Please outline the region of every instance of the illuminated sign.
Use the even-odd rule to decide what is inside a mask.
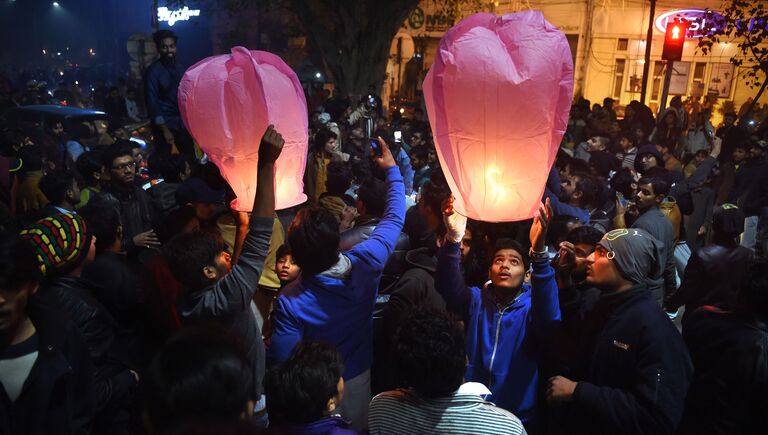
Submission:
[[[169,26],[173,26],[177,21],[188,21],[191,17],[195,17],[200,16],[200,9],[189,9],[186,5],[182,9],[176,10],[171,10],[166,7],[159,7],[157,11],[158,21],[163,22],[167,22]]]
[[[659,32],[666,33],[668,23],[677,19],[688,21],[688,30],[686,33],[686,38],[699,38],[705,36],[705,31],[712,32],[718,27],[722,27],[725,21],[724,17],[716,12],[703,9],[682,9],[666,12],[659,16],[655,21],[655,27]]]

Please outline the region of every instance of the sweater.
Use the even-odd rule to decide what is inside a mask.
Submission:
[[[253,371],[254,389],[254,397],[257,401],[263,392],[262,382],[265,374],[265,354],[264,345],[259,328],[251,308],[251,303],[267,255],[273,223],[273,218],[251,217],[249,225],[249,231],[245,239],[241,255],[229,274],[225,275],[213,285],[203,289],[182,295],[177,302],[177,308],[183,325],[204,325],[210,322],[215,322],[223,326],[234,336],[238,338],[246,352],[246,357]]]
[[[486,384],[492,393],[491,400],[497,405],[512,412],[526,424],[533,415],[538,378],[537,358],[540,354],[539,350],[550,327],[560,320],[558,293],[554,271],[546,260],[533,261],[532,286],[523,285],[520,295],[511,303],[503,307],[499,305],[489,284],[482,289],[465,285],[460,270],[460,244],[447,242],[438,252],[438,263],[435,278],[435,287],[445,300],[449,310],[464,318],[467,332],[467,349],[468,363],[465,380]]]
[[[373,322],[373,311],[381,274],[388,257],[393,251],[404,222],[405,204],[403,178],[397,166],[386,169],[386,179],[388,187],[386,207],[383,217],[369,238],[343,254],[336,266],[322,273],[310,276],[300,275],[298,279],[282,289],[282,293],[276,301],[272,319],[274,331],[268,356],[268,364],[276,364],[286,360],[297,343],[303,340],[322,341],[334,344],[345,360],[344,379],[351,379],[363,373],[370,368],[372,360]]]

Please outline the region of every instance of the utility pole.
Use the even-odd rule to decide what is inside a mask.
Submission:
[[[586,76],[590,57],[592,38],[592,28],[594,9],[594,0],[587,0],[587,8],[583,24],[582,36],[580,44],[583,48],[576,84],[576,94],[584,95],[584,84],[586,81]]]
[[[662,114],[666,107],[666,102],[674,66],[674,61],[668,60],[666,66],[666,71],[663,85],[659,111],[658,110],[659,117],[661,113]]]
[[[649,72],[651,52],[655,14],[656,0],[650,0],[650,16],[648,26],[646,41],[646,45],[643,68],[642,84],[640,102],[644,105],[646,98]]]

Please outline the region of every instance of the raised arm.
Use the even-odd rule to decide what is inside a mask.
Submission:
[[[387,192],[386,207],[382,218],[375,228],[369,239],[355,246],[347,255],[356,255],[376,270],[382,270],[389,256],[392,252],[403,227],[405,214],[405,198],[403,178],[389,148],[382,139],[378,138],[379,144],[382,150],[382,156],[373,155],[374,162],[385,171],[386,175]]]
[[[722,139],[715,137],[713,139],[712,149],[709,156],[700,164],[690,177],[689,177],[684,181],[688,186],[689,188],[700,184],[704,182],[706,178],[711,172],[716,163],[722,148]]]
[[[529,234],[532,252],[531,261],[533,270],[532,279],[531,309],[533,323],[536,327],[537,333],[546,332],[555,322],[560,320],[560,313],[557,284],[555,276],[554,269],[550,266],[547,248],[545,243],[548,227],[551,222],[553,215],[549,199],[547,199],[535,217]]]
[[[273,226],[274,206],[274,165],[281,152],[284,142],[282,136],[270,125],[262,138],[259,150],[259,161],[257,171],[257,184],[253,208],[248,227],[248,235],[244,238],[241,251],[239,246],[235,246],[235,251],[240,250],[240,254],[236,263],[229,274],[225,275],[216,285],[215,290],[219,293],[213,297],[224,296],[230,309],[245,309],[249,307],[251,298],[257,286],[268,251]]]
[[[445,300],[448,310],[464,318],[468,315],[471,302],[471,291],[465,284],[460,268],[460,244],[465,232],[467,219],[453,210],[453,196],[443,204],[443,214],[447,232],[443,246],[438,251],[437,259],[438,259],[435,275],[435,287]]]

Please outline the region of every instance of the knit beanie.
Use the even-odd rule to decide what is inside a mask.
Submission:
[[[636,284],[659,278],[663,272],[662,249],[662,244],[656,239],[644,230],[635,228],[619,229],[608,232],[598,244],[608,251],[608,258],[612,260],[623,277]]]
[[[88,230],[85,220],[80,215],[67,213],[59,214],[40,220],[21,231],[20,236],[32,245],[35,250],[42,274],[46,277],[66,274],[81,264],[86,257],[90,248],[92,235]]]

